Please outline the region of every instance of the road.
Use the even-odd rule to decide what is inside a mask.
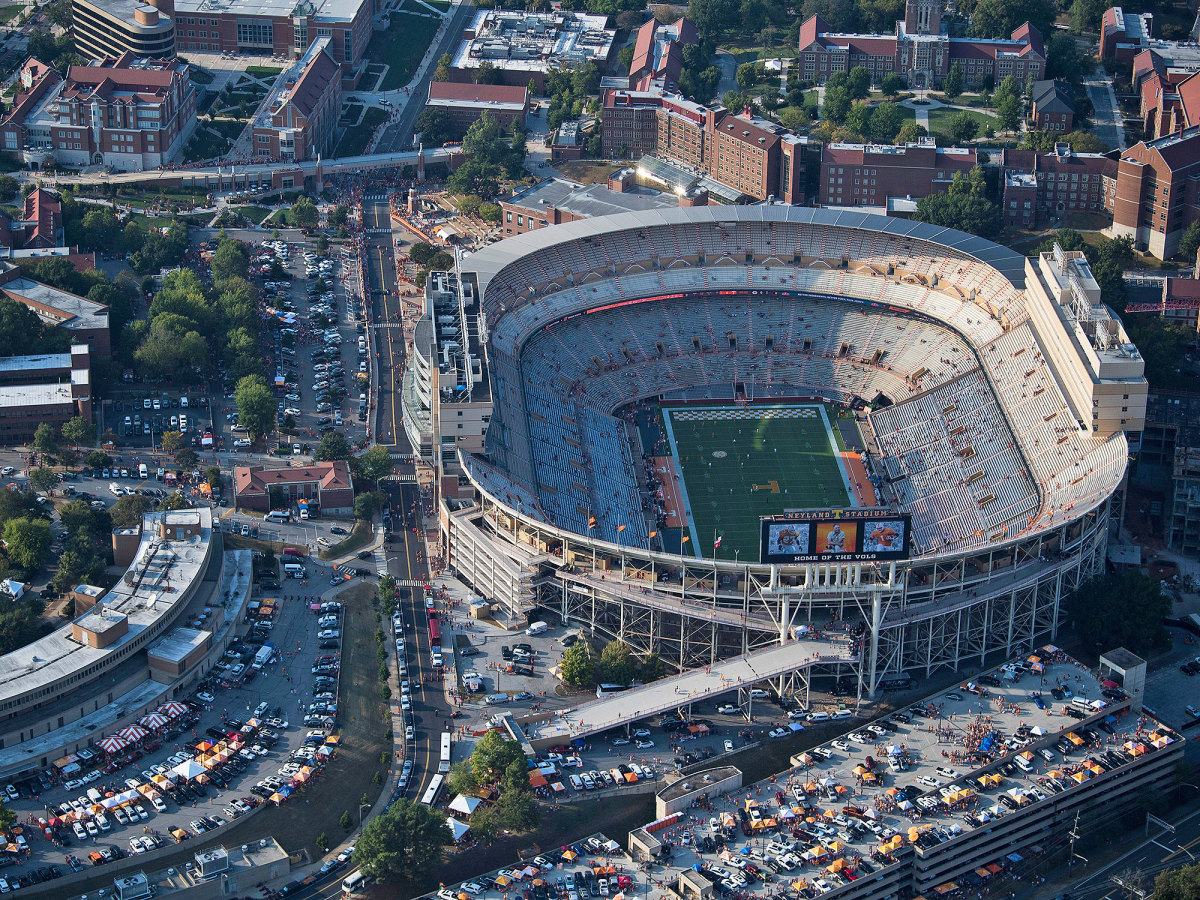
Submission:
[[[1088,97],[1094,107],[1092,132],[1111,149],[1125,149],[1123,121],[1113,89],[1112,79],[1102,66],[1097,66],[1096,70],[1085,82]]]
[[[416,83],[409,86],[411,90],[406,95],[402,90],[389,95],[394,103],[403,107],[397,122],[386,125],[378,144],[378,152],[396,152],[408,147],[416,118],[423,109],[429,83],[436,68],[436,62],[444,53],[452,52],[464,29],[476,10],[472,3],[462,2],[455,7],[449,26],[443,29],[435,52],[428,57]]]
[[[1200,862],[1200,812],[1195,812],[1174,823],[1175,834],[1165,833],[1154,825],[1150,825],[1150,835],[1135,848],[1111,863],[1088,875],[1081,874],[1081,879],[1069,889],[1073,900],[1125,900],[1131,893],[1117,884],[1113,878],[1131,882],[1140,881],[1141,888],[1148,891],[1152,890],[1154,880],[1161,872]],[[1140,823],[1133,826],[1133,830],[1142,831]]]
[[[451,710],[431,662],[428,622],[420,590],[412,590],[412,585],[427,578],[427,565],[422,544],[414,528],[420,529],[418,485],[404,479],[383,483],[392,515],[384,549],[387,571],[403,586],[401,606],[405,618],[408,676],[412,691],[415,740],[409,747],[414,766],[407,795],[418,800],[438,768],[440,752],[440,734],[450,723]],[[400,312],[393,250],[389,199],[384,195],[363,199],[367,233],[366,266],[375,349],[378,356],[378,392],[375,427],[376,442],[391,449],[397,474],[403,479],[414,476],[411,447],[403,427],[403,410],[400,397],[401,381],[405,360],[404,334],[398,319]]]
[[[400,320],[400,300],[396,294],[397,282],[392,245],[390,207],[389,201],[384,194],[380,199],[364,199],[365,226],[368,231],[366,246],[366,268],[371,296],[373,343],[378,359],[379,393],[376,406],[375,436],[377,443],[393,448],[398,455],[412,452],[402,425],[403,410],[400,393],[405,353],[404,338]],[[377,229],[386,229],[382,234],[370,233]]]

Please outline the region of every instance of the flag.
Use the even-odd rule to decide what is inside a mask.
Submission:
[[[685,543],[689,541],[691,537],[687,535],[683,535],[681,543]]]
[[[618,532],[622,532],[625,530],[626,526],[624,525],[619,525],[618,528]]]
[[[588,524],[588,528],[590,529],[594,527],[596,523],[595,517],[589,517]]]
[[[718,549],[720,547],[722,539],[723,539],[723,535],[720,535],[715,538],[714,545],[714,549]]]
[[[649,534],[649,538],[653,538],[657,536],[658,532],[656,531],[651,531]]]

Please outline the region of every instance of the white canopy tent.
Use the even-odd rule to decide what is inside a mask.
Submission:
[[[483,801],[478,798],[470,797],[460,794],[448,805],[448,809],[452,812],[460,813],[469,817]]]

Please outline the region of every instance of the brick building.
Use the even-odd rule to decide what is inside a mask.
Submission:
[[[65,166],[107,165],[118,171],[141,171],[169,164],[180,155],[196,124],[196,93],[188,75],[188,65],[178,61],[135,58],[128,53],[116,58],[103,58],[85,66],[71,66],[65,79],[49,68],[42,69],[36,81],[18,100],[0,125],[0,147],[21,155],[27,164],[38,166],[48,157]]]
[[[485,112],[489,112],[505,131],[514,120],[523,126],[528,108],[528,86],[496,85],[430,81],[426,107],[442,110],[448,116],[455,138],[461,138],[473,122]]]
[[[1153,13],[1134,14],[1125,12],[1121,7],[1111,7],[1104,12],[1100,31],[1099,54],[1101,60],[1116,60],[1123,63],[1131,63],[1137,54],[1148,47],[1150,43],[1153,20]]]
[[[1185,228],[1200,217],[1200,126],[1192,126],[1182,131],[1140,143],[1123,151],[1118,163],[1113,200],[1113,232],[1115,236],[1131,235],[1136,246],[1163,260],[1173,255]]]
[[[1163,71],[1151,71],[1140,79],[1140,113],[1146,139],[1151,140],[1200,124],[1200,68],[1193,70],[1170,68]]]
[[[969,172],[978,162],[976,151],[968,148],[937,148],[932,138],[922,138],[918,142],[900,146],[836,143],[826,146],[822,152],[818,196],[822,206],[857,206],[886,207],[889,198],[920,198],[932,193],[946,190],[956,174]]]
[[[629,86],[639,90],[675,91],[683,63],[683,46],[698,43],[698,34],[696,28],[688,19],[682,17],[673,23],[663,24],[652,18],[637,30],[629,75]]]
[[[273,89],[264,99],[254,117],[252,131],[255,156],[290,162],[314,159],[319,155],[329,156],[336,145],[337,126],[342,104],[342,81],[339,67],[329,52],[330,38],[322,37],[313,42],[302,57],[275,84]]]
[[[1117,167],[1116,160],[1105,154],[1073,152],[1068,144],[1058,144],[1053,152],[1005,149],[1001,163],[1003,183],[1002,213],[1006,227],[1029,228],[1045,226],[1050,219],[1057,219],[1072,212],[1111,213]]]
[[[1066,133],[1073,129],[1074,115],[1074,96],[1070,85],[1059,80],[1045,80],[1035,82],[1032,92],[1031,105],[1031,118],[1036,128],[1047,132]]]
[[[605,91],[601,149],[605,156],[637,157],[655,155],[703,173],[749,197],[762,201],[774,197],[788,203],[803,203],[808,161],[808,143],[780,126],[745,113],[735,114],[719,107],[711,108],[668,94],[620,89]]]
[[[87,345],[72,345],[68,353],[0,358],[0,443],[10,446],[28,441],[42,422],[58,427],[78,414],[91,423],[92,416],[90,374],[90,357]]]
[[[110,321],[109,308],[97,302],[61,289],[44,284],[22,276],[22,269],[8,262],[0,263],[0,294],[31,309],[42,322],[56,326],[68,332],[73,343],[86,346],[94,357],[107,358],[111,352]]]
[[[219,3],[203,0],[72,0],[73,30],[78,45],[92,56],[118,55],[128,50],[138,56],[168,57],[188,51],[241,53],[299,59],[319,37],[331,38],[329,51],[335,60],[349,69],[356,68],[372,35],[372,15],[377,11],[375,0],[225,0]]]
[[[290,507],[298,499],[316,501],[322,512],[335,515],[350,513],[353,508],[353,485],[348,465],[345,461],[339,460],[298,467],[267,468],[260,466],[237,466],[234,473],[235,507],[266,512],[272,508],[271,488],[279,488],[281,502]]]
[[[845,34],[832,32],[823,18],[816,14],[803,23],[800,30],[798,63],[801,80],[823,83],[835,72],[847,72],[858,65],[866,68],[875,84],[892,72],[904,77],[912,88],[939,86],[954,63],[958,63],[968,87],[977,87],[988,81],[998,84],[1011,74],[1021,84],[1028,77],[1039,78],[1044,74],[1046,60],[1041,33],[1027,22],[1013,31],[1009,39],[950,38],[943,19],[943,0],[907,0],[904,20],[897,22],[895,33],[890,35]]]

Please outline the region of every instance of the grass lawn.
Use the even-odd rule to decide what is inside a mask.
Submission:
[[[22,4],[5,6],[0,7],[0,23],[8,23],[14,20],[26,7]]]
[[[196,130],[186,146],[184,154],[185,163],[211,159],[222,155],[230,148],[231,140],[220,134],[215,133],[201,124]]]
[[[843,506],[848,500],[841,465],[817,403],[780,407],[664,407],[664,422],[669,422],[678,464],[691,507],[693,552],[711,555],[714,533],[723,535],[719,557],[757,559],[760,533],[759,517],[781,513],[789,509]],[[826,409],[831,422],[837,411]]]
[[[358,518],[350,535],[340,542],[329,548],[323,549],[319,552],[320,558],[327,560],[335,559],[349,553],[356,551],[370,542],[374,532],[371,522]]]
[[[192,65],[189,68],[189,76],[194,83],[201,85],[206,85],[210,84],[215,80],[215,76],[209,71],[200,66]]]
[[[213,130],[232,141],[237,139],[245,127],[245,123],[240,121],[215,120],[210,123],[209,127]]]
[[[978,123],[980,137],[984,134],[985,129],[990,126],[994,129],[999,129],[998,120],[993,116],[973,110],[959,110],[951,108],[939,108],[929,110],[929,129],[931,133],[940,133],[949,137],[949,122],[958,113],[965,112]]]
[[[563,160],[553,167],[566,178],[584,185],[607,183],[609,176],[614,170],[613,164],[584,160]]]
[[[251,65],[246,67],[243,71],[248,75],[259,77],[272,77],[280,74],[284,70],[280,67]]]
[[[411,79],[437,31],[440,19],[401,12],[391,12],[388,30],[375,32],[366,50],[366,57],[373,62],[385,63],[390,67],[377,90],[393,90],[405,86]]]
[[[235,207],[234,211],[243,216],[255,224],[261,224],[271,210],[265,207],[253,205]]]
[[[373,107],[367,109],[360,124],[345,131],[334,152],[334,158],[362,155],[365,150],[375,128],[387,119],[387,114],[381,109]]]
[[[353,124],[358,122],[363,110],[363,104],[359,103],[348,103],[343,106],[340,119],[342,123],[346,123]]]

